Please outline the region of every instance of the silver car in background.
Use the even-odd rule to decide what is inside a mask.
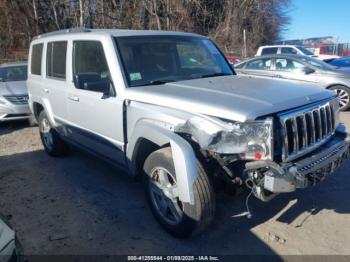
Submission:
[[[298,55],[266,55],[247,60],[235,66],[235,71],[239,74],[258,76],[281,79],[286,79],[296,81],[313,83],[323,88],[333,90],[337,92],[340,104],[340,110],[344,111],[350,108],[350,70],[346,69],[341,69],[314,58]]]
[[[27,76],[27,63],[12,63],[10,64],[4,64],[0,65],[0,122],[15,120],[28,119],[32,125],[33,120],[31,114],[28,104],[28,93],[26,84]]]

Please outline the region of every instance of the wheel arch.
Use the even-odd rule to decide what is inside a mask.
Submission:
[[[37,102],[33,102],[33,114],[36,120],[37,121],[38,121],[40,113],[44,110],[44,106],[41,104]]]
[[[332,84],[326,87],[327,90],[328,88],[328,90],[332,88],[333,87],[339,86],[342,87],[346,88],[350,90],[350,87],[346,85],[341,83],[336,83],[338,84]]]
[[[126,151],[126,155],[129,165],[130,170],[132,171],[133,175],[137,175],[138,168],[143,167],[144,160],[154,151],[163,147],[170,146],[172,152],[176,175],[178,180],[179,190],[179,196],[182,202],[194,203],[193,185],[198,176],[197,161],[196,155],[192,147],[184,138],[170,130],[160,126],[155,123],[146,121],[141,121],[135,126],[134,131],[129,140]],[[141,160],[142,162],[137,162]]]

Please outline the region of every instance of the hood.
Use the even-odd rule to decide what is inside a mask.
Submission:
[[[19,95],[28,94],[28,93],[26,85],[26,81],[14,81],[12,82],[0,82],[0,96],[7,95]]]
[[[295,83],[290,81],[244,76],[225,76],[221,77],[217,77],[182,81],[158,85],[128,88],[126,91],[126,99],[169,107],[193,113],[202,114],[243,122],[247,120],[253,120],[258,117],[302,106],[335,96],[334,92],[328,91],[314,85]]]

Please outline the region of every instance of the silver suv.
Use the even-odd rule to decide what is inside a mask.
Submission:
[[[268,201],[278,194],[306,187],[320,181],[333,172],[349,155],[349,139],[343,125],[339,124],[339,109],[335,93],[311,85],[237,76],[221,52],[209,38],[194,34],[174,32],[115,30],[86,30],[62,31],[36,37],[30,45],[28,86],[31,109],[39,123],[39,130],[44,147],[48,154],[55,157],[66,154],[71,144],[87,150],[126,171],[131,175],[143,177],[149,203],[156,218],[167,231],[178,237],[188,237],[201,231],[213,220],[215,212],[215,186],[219,189],[223,181],[233,187],[248,186],[253,194],[263,201]]]
[[[12,63],[10,64],[1,64],[0,67],[0,122],[14,120],[29,119],[32,124],[31,112],[28,105],[28,93],[26,85],[27,75],[27,63]]]

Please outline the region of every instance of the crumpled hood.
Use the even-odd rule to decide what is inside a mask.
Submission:
[[[324,89],[314,85],[298,83],[294,83],[290,81],[244,76],[225,76],[208,78],[188,80],[158,85],[127,88],[125,97],[126,99],[169,107],[193,113],[203,114],[243,122],[247,120],[253,120],[258,117],[302,106],[335,96],[335,93]]]
[[[7,95],[19,95],[28,94],[28,93],[26,85],[26,81],[14,81],[12,82],[0,82],[0,96]]]

